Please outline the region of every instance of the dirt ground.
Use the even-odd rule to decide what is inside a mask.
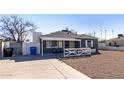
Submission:
[[[80,58],[82,57],[78,58],[80,57],[62,59],[65,63],[77,70],[85,74],[91,78],[96,79],[124,79],[124,50],[123,52],[121,51],[100,51],[101,54],[90,56],[92,57],[86,57]]]

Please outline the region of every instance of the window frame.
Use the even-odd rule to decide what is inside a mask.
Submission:
[[[93,48],[93,40],[85,40],[85,44],[86,48]],[[88,46],[88,41],[90,41],[90,46]]]

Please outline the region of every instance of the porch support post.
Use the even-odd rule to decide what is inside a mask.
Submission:
[[[81,47],[81,39],[80,41],[80,49]]]
[[[63,48],[63,55],[65,58],[65,41],[62,41],[63,45],[62,44]]]
[[[43,57],[43,40],[41,40],[42,45],[41,43],[42,47],[41,54]]]

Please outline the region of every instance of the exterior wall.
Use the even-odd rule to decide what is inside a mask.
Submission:
[[[40,39],[39,39],[42,34],[41,32],[32,32],[32,42],[39,43],[40,41]]]
[[[98,39],[94,39],[93,42],[93,48],[95,48],[98,52]]]
[[[91,51],[96,51],[97,53],[98,50],[98,39],[93,39],[93,46],[91,49],[93,50]],[[86,45],[85,41],[88,40],[92,40],[92,39],[82,39],[81,41],[81,45],[82,49],[84,47],[86,47]],[[95,50],[95,49],[96,49],[97,50]]]
[[[96,49],[91,49],[91,53],[93,54],[97,52]]]
[[[32,42],[33,43],[23,43],[22,46],[22,54],[25,55],[30,55],[30,47],[37,47],[37,54],[40,54],[40,43],[36,43]]]

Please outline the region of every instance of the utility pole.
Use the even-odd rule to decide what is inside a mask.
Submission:
[[[101,35],[101,40],[102,38],[102,29],[100,29]]]
[[[114,35],[114,30],[112,30],[112,39]]]
[[[94,38],[96,34],[96,33],[94,29]]]
[[[106,40],[106,34],[107,30],[105,28],[105,42]]]

